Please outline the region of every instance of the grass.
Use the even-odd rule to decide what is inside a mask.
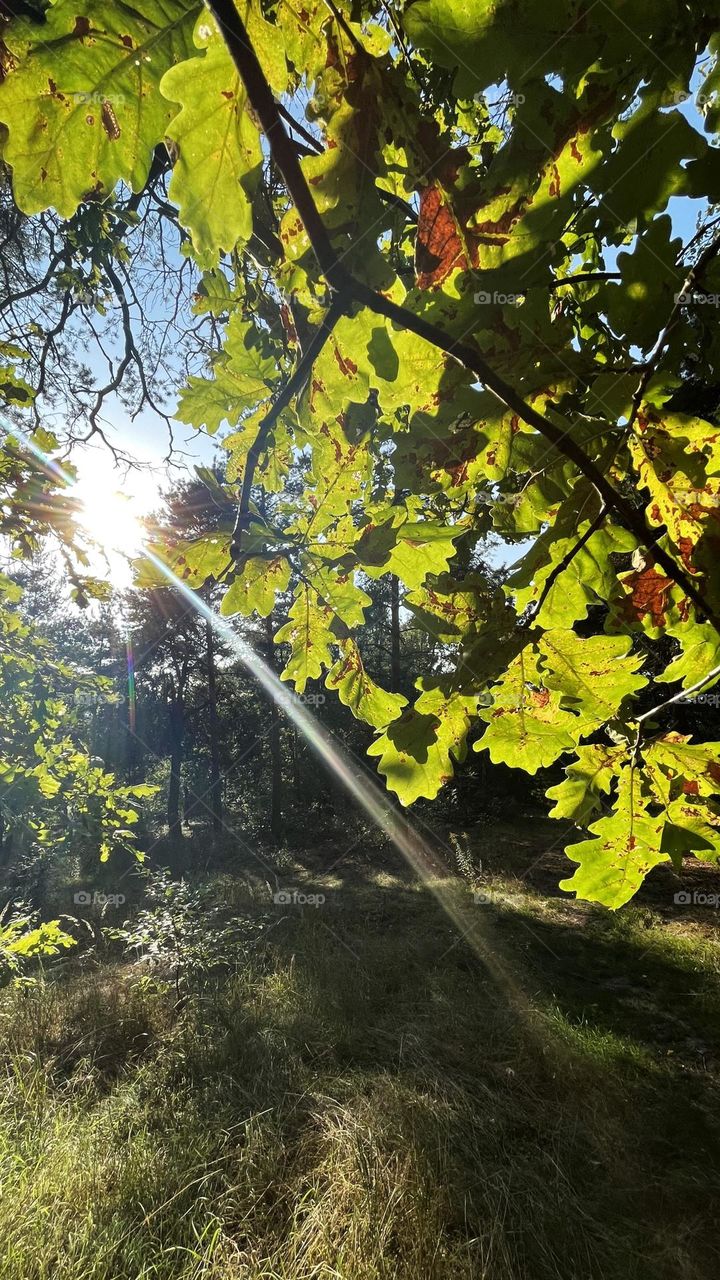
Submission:
[[[274,906],[267,886],[242,866],[215,881],[229,911],[258,916],[265,926],[222,981],[212,981],[177,1008],[175,990],[115,956],[83,955],[59,977],[0,997],[0,1275],[6,1280],[526,1280],[710,1280],[719,1274],[720,1248],[713,1233],[720,1171],[717,1034],[720,1005],[720,949],[711,915],[683,922],[651,898],[618,917],[550,895],[541,877],[524,874],[545,837],[539,830],[526,849],[510,828],[493,838],[485,882],[492,902],[475,908],[484,946],[495,959],[489,973],[426,890],[386,856],[381,870],[359,857],[327,874],[286,864],[280,882],[327,896],[322,907]]]

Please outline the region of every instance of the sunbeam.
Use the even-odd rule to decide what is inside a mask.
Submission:
[[[377,827],[381,829],[442,907],[518,1013],[522,1012],[527,1019],[532,1013],[532,1007],[506,965],[499,957],[496,943],[490,946],[481,922],[481,910],[460,900],[458,883],[438,861],[437,855],[406,818],[399,818],[384,801],[383,793],[360,773],[358,766],[298,699],[292,694],[260,656],[233,629],[229,622],[212,609],[147,547],[144,554],[165,578],[213,628],[218,636],[300,731],[310,746]]]
[[[535,1011],[517,982],[507,962],[501,957],[497,940],[488,938],[482,909],[467,903],[468,894],[406,817],[401,818],[390,808],[382,792],[360,772],[360,767],[334,739],[232,626],[183,581],[148,546],[142,546],[142,552],[172,588],[182,595],[215,632],[280,709],[296,726],[316,754],[379,829],[383,831],[423,884],[431,893],[489,973],[509,1004],[527,1023],[534,1019]],[[72,491],[77,489],[72,477],[14,426],[8,433],[19,439],[50,475]],[[134,716],[134,673],[128,668],[132,682],[132,712]]]

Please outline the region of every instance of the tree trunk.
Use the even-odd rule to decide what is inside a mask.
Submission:
[[[125,726],[126,735],[125,744],[125,775],[127,780],[131,785],[141,781],[139,741],[137,734],[136,716],[137,708],[135,670],[134,646],[131,632],[126,639],[125,651],[127,668],[127,694],[125,706],[126,721]]]
[[[7,866],[10,860],[13,835],[13,829],[6,823],[4,814],[0,813],[0,867],[4,870]]]
[[[391,653],[390,691],[396,694],[399,690],[401,674],[400,635],[400,600],[399,579],[394,573],[390,575]]]
[[[296,725],[292,725],[292,759],[293,789],[295,793],[296,800],[300,798],[302,784],[301,773],[301,743]]]
[[[222,798],[222,782],[220,766],[219,737],[217,707],[217,691],[214,640],[212,627],[208,619],[206,623],[206,644],[209,709],[210,761],[210,796],[213,831],[217,834],[221,831],[223,823]]]
[[[278,843],[282,841],[283,833],[282,800],[282,762],[280,716],[274,699],[270,696],[270,727],[269,740],[271,763],[270,829],[273,837]],[[274,670],[274,652],[272,614],[266,619],[265,631],[268,665]]]
[[[181,812],[181,782],[183,751],[183,708],[177,697],[173,697],[168,709],[170,737],[170,773],[167,802],[167,813],[169,833],[173,836],[182,835]]]

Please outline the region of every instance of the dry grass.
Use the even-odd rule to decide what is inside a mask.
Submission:
[[[681,932],[644,906],[618,917],[549,899],[514,877],[488,880],[494,899],[483,918],[484,935],[513,983],[500,987],[458,936],[431,896],[393,867],[378,875],[357,867],[326,882],[322,908],[284,908],[227,980],[175,1009],[173,993],[112,960],[26,991],[5,991],[0,1002],[3,1046],[0,1088],[0,1276],[8,1280],[599,1280],[715,1280],[720,1262],[713,1226],[718,1184],[718,944],[711,930]],[[268,910],[267,892],[235,879],[232,908]],[[297,885],[322,890],[323,880],[288,868]],[[532,1010],[507,999],[518,982]]]

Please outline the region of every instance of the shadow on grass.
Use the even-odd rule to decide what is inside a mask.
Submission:
[[[117,964],[40,992],[10,997],[3,1012],[9,1085],[2,1102],[6,1207],[0,1211],[0,1272],[10,1280],[140,1280],[445,1280],[716,1280],[720,1260],[714,1225],[720,1174],[717,1059],[718,953],[712,939],[681,935],[645,906],[618,916],[540,894],[524,871],[538,853],[537,841],[517,839],[519,864],[505,881],[490,871],[485,882],[490,902],[474,907],[468,887],[452,888],[471,908],[491,968],[485,966],[436,901],[394,857],[334,856],[331,847],[266,868],[237,856],[214,873],[227,913],[257,913],[265,928],[220,986],[202,990],[174,1016],[162,989]]]
[[[363,1099],[374,1100],[365,1121],[422,1165],[435,1192],[442,1188],[445,1208],[438,1226],[457,1267],[465,1249],[479,1275],[496,1276],[708,1277],[717,1275],[720,1257],[712,1226],[720,1175],[716,1050],[718,999],[717,959],[646,928],[642,912],[622,923],[591,909],[580,925],[540,918],[510,897],[480,908],[485,943],[511,981],[507,986],[488,973],[427,892],[415,886],[403,867],[374,877],[371,868],[355,865],[328,875],[304,875],[302,893],[326,896],[321,906],[283,907],[267,938],[270,997],[262,1012],[222,1019],[230,1056],[242,1063],[253,1044],[252,1078],[269,1078],[281,1043],[286,1063],[304,1064],[294,1088],[310,1080],[311,1102],[300,1101],[288,1133],[289,1150],[298,1131],[337,1126],[344,1107],[363,1114]],[[516,982],[532,1000],[532,1015],[510,995]],[[324,1080],[333,1100],[318,1103],[316,1091]],[[456,1274],[439,1265],[428,1276]]]

